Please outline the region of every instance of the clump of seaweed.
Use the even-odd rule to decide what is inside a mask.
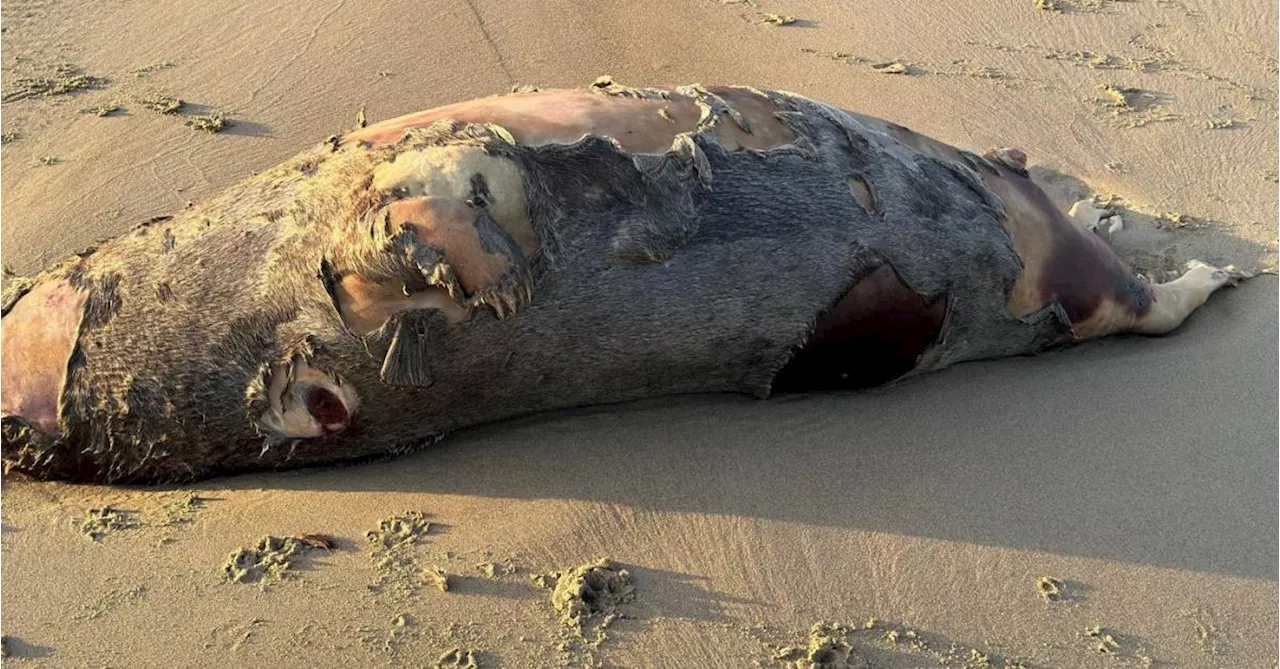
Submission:
[[[6,130],[0,133],[0,145],[8,144],[21,138],[21,134],[16,131]]]
[[[181,110],[185,104],[184,100],[162,93],[154,92],[135,99],[139,104],[146,108],[164,115],[170,115],[175,114]]]
[[[69,64],[59,64],[51,75],[44,76],[20,77],[13,80],[11,86],[0,97],[0,102],[7,103],[30,98],[59,96],[87,89],[102,88],[110,84],[108,79],[84,74],[77,66]]]
[[[213,134],[220,132],[231,124],[222,113],[217,111],[205,114],[194,116],[185,120],[184,124],[195,129],[207,132]]]
[[[798,20],[797,18],[793,16],[770,13],[764,13],[762,16],[762,22],[775,26],[783,26],[795,24]]]

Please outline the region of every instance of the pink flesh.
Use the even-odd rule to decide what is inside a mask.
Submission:
[[[21,298],[0,323],[0,413],[20,416],[35,428],[51,436],[62,437],[58,422],[58,405],[69,359],[74,349],[87,295],[74,289],[69,283],[63,282],[42,282]]]
[[[328,434],[339,431],[345,427],[349,420],[349,413],[339,398],[324,388],[312,388],[309,392],[306,399],[307,408],[309,412]]]

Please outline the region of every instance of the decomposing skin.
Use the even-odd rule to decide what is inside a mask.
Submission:
[[[868,386],[970,360],[1023,354],[1115,332],[1161,333],[1174,328],[1229,277],[1201,262],[1171,284],[1149,285],[1135,278],[1105,243],[1055,209],[1025,171],[1026,156],[1013,148],[974,155],[887,122],[823,105],[794,94],[737,87],[629,88],[603,77],[585,90],[522,91],[443,107],[357,129],[169,218],[159,218],[28,280],[9,281],[3,300],[3,457],[7,467],[37,476],[103,481],[158,481],[334,461],[413,450],[455,429],[538,411],[688,392],[742,392],[764,397],[777,390]]]

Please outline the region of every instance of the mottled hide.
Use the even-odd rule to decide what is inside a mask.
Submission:
[[[1104,246],[1082,236],[1026,177],[1023,154],[1008,149],[987,158],[942,145],[908,130],[789,94],[731,87],[629,88],[603,78],[588,90],[523,92],[453,105],[370,126],[333,140],[169,219],[153,221],[8,290],[4,302],[3,456],[7,467],[38,476],[104,481],[158,481],[334,461],[413,450],[459,428],[538,411],[680,393],[734,392],[766,397],[774,390],[866,386],[972,359],[1033,353],[1078,338],[1077,324],[1106,322],[1112,331],[1137,323],[1155,298]],[[1081,257],[1106,271],[1075,281],[1068,268]]]

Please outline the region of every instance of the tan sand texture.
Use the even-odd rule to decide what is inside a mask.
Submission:
[[[626,666],[631,667],[1273,667],[1277,657],[1277,281],[1268,275],[1217,295],[1172,337],[1115,339],[1041,357],[970,364],[872,392],[785,397],[766,402],[726,397],[675,398],[524,419],[462,433],[423,453],[366,465],[220,479],[184,489],[74,486],[4,479],[0,556],[5,666],[58,667]],[[624,84],[736,83],[783,89],[897,122],[967,149],[1012,145],[1026,150],[1036,176],[1064,204],[1093,194],[1126,221],[1112,241],[1153,280],[1192,257],[1248,269],[1275,267],[1277,232],[1277,8],[1274,3],[1079,0],[1046,2],[580,2],[156,3],[122,0],[76,3],[12,0],[1,5],[3,263],[24,274],[151,217],[165,215],[355,125],[361,108],[369,122],[525,85],[581,87],[605,72]]]

